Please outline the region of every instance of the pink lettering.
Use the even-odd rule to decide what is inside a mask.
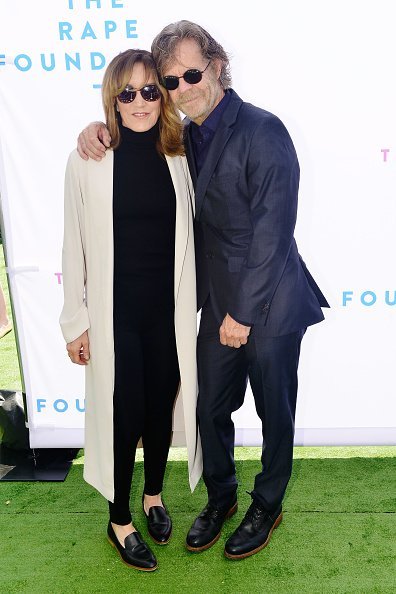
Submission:
[[[390,152],[390,149],[381,149],[381,151],[383,154],[383,162],[387,162],[388,153]]]

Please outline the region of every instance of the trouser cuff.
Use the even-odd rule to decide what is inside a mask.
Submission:
[[[129,510],[124,510],[119,508],[111,502],[107,502],[109,503],[109,507],[110,521],[115,524],[120,525],[127,525],[132,522],[132,518],[131,514]]]

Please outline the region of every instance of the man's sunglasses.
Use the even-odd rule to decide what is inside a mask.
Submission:
[[[202,79],[202,75],[208,67],[210,63],[210,60],[205,69],[201,71],[197,69],[190,69],[185,72],[182,76],[178,76],[170,75],[163,77],[162,83],[164,87],[168,90],[174,90],[178,88],[179,84],[179,80],[182,78],[189,84],[195,84],[199,83]]]
[[[120,102],[125,103],[130,103],[134,101],[137,92],[139,92],[144,100],[148,102],[151,102],[159,100],[162,97],[158,88],[155,84],[150,84],[145,86],[140,89],[134,89],[128,84],[123,91],[117,96]]]

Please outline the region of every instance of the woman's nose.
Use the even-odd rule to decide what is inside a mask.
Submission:
[[[136,93],[136,97],[135,98],[134,103],[140,105],[144,105],[146,103],[141,94],[141,91],[137,91]]]

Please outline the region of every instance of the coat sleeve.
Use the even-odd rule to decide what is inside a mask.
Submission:
[[[74,340],[90,327],[89,317],[85,297],[86,274],[84,218],[83,199],[78,171],[77,153],[73,152],[70,156],[66,167],[64,195],[64,233],[62,257],[62,264],[64,299],[64,305],[59,319],[64,338],[67,343]]]
[[[249,150],[247,174],[251,225],[252,229],[247,256],[244,260],[229,312],[232,317],[248,325],[253,325],[261,315],[267,315],[272,299],[283,273],[293,241],[293,235],[296,221],[299,178],[299,167],[296,153],[291,139],[286,129],[280,120],[274,116],[269,121],[265,121],[256,127]]]

